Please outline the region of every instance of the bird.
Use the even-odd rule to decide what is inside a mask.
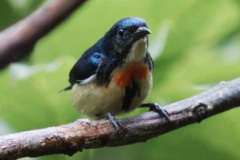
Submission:
[[[161,116],[165,116],[169,122],[169,115],[167,111],[163,109],[156,103],[151,103],[141,104],[150,92],[152,88],[152,72],[154,65],[153,61],[149,52],[148,53],[149,40],[148,36],[151,32],[147,25],[146,21],[144,19],[137,17],[128,17],[120,20],[113,25],[110,30],[91,47],[85,51],[76,63],[72,68],[69,74],[69,79],[70,85],[62,91],[71,90],[72,103],[80,113],[99,119],[106,117],[120,133],[123,129],[122,125],[114,116],[124,114],[133,110],[138,107],[150,107],[150,109],[158,112]]]

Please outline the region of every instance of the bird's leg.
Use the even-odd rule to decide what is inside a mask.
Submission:
[[[122,125],[114,116],[115,115],[112,115],[109,111],[106,115],[106,119],[110,121],[116,129],[118,134],[122,134],[124,130],[123,126]]]
[[[165,117],[168,122],[170,122],[170,115],[166,110],[161,107],[156,103],[143,103],[145,104],[142,104],[138,107],[149,107],[150,109],[150,111],[154,111],[157,112],[162,118],[162,116]]]

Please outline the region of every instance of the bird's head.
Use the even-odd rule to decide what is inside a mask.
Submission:
[[[130,50],[134,43],[141,39],[143,39],[146,43],[147,45],[148,41],[148,34],[152,33],[151,32],[148,28],[146,23],[145,20],[142,19],[137,17],[128,17],[130,18],[125,18],[115,23],[111,29],[107,32],[103,39],[103,41],[109,49],[114,50],[116,54],[119,54],[126,53]]]

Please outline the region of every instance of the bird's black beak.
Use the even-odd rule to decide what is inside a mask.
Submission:
[[[139,27],[134,33],[134,37],[136,37],[138,39],[143,37],[147,35],[153,33],[146,27]]]

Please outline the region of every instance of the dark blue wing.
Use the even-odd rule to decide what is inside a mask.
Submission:
[[[86,79],[95,74],[98,67],[102,61],[105,57],[103,54],[104,53],[96,52],[92,52],[94,53],[89,52],[85,52],[87,53],[83,54],[81,58],[79,59],[70,72],[69,77],[69,82],[70,82],[72,86],[73,84]]]

